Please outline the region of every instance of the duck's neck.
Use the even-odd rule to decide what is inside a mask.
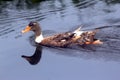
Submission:
[[[42,33],[38,36],[36,36],[35,41],[35,42],[40,43],[42,43],[40,42],[44,39]]]
[[[36,30],[38,31],[34,31],[35,33],[35,41],[36,43],[40,43],[43,39],[43,35],[42,34],[41,29]]]

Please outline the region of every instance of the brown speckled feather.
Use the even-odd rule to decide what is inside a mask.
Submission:
[[[67,32],[65,33],[59,34],[52,36],[51,36],[44,38],[44,40],[39,44],[46,46],[61,47],[68,47],[73,44],[77,44],[82,45],[86,43],[84,42],[90,41],[88,42],[93,42],[94,40],[94,36],[96,33],[96,31],[88,31],[87,33],[87,31],[83,33],[79,36],[75,36],[75,35],[76,34]]]
[[[74,36],[74,34],[73,33],[65,32],[67,33],[57,34],[53,36],[51,36],[44,38],[44,40],[39,44],[46,46],[60,47],[66,47],[71,43],[73,42],[72,39]]]

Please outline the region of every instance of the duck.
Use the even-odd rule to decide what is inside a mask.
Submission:
[[[104,43],[100,40],[98,39],[97,39],[94,37],[95,35],[98,31],[98,30],[85,31],[81,30],[81,27],[79,27],[79,28],[75,30],[70,32],[71,31],[60,33],[58,33],[50,36],[44,37],[43,38],[41,27],[37,21],[32,21],[25,27],[26,28],[22,30],[22,33],[27,33],[25,32],[33,31],[35,35],[35,41],[38,45],[39,44],[43,46],[52,47],[60,47],[64,48],[69,47],[75,45],[99,45]]]

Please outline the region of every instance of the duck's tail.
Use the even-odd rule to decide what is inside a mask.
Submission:
[[[82,24],[80,27],[73,31],[73,33],[77,35],[78,36],[80,36],[84,31],[81,30],[82,26]]]
[[[82,24],[81,26],[77,28],[77,29],[72,32],[74,33],[80,31],[82,27]]]
[[[95,34],[99,31],[99,29],[95,29],[95,30],[88,32],[88,34],[89,38],[87,38],[91,40],[84,43],[87,44],[95,44],[93,45],[98,44],[103,44],[103,42],[101,40],[94,38]]]

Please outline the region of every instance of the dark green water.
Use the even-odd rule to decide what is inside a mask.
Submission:
[[[120,18],[120,5],[119,0],[44,0],[39,2],[39,0],[33,1],[35,0],[12,0],[10,1],[0,1],[0,79],[3,80],[59,80],[119,80],[120,78],[119,73],[120,75]],[[41,55],[38,48],[36,52],[35,52],[36,48],[36,47],[31,45],[33,40],[34,39],[29,38],[34,34],[31,32],[27,33],[23,35],[21,34],[21,30],[25,28],[25,26],[31,21],[38,21],[40,24],[45,35],[47,35],[59,32],[63,32],[75,29],[76,28],[81,25],[83,25],[82,30],[86,30],[98,28],[101,28],[96,37],[104,41],[104,44],[99,46],[90,46],[84,49],[82,48],[72,49],[68,49],[52,48],[42,47],[42,51]],[[34,53],[36,53],[42,56],[39,62],[35,65],[30,65],[25,59],[21,58],[21,55],[26,55],[30,56],[34,54]],[[39,58],[38,56],[37,59]]]

